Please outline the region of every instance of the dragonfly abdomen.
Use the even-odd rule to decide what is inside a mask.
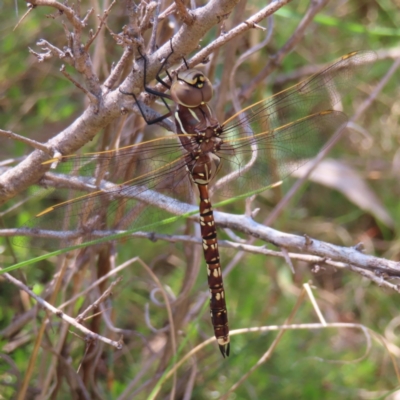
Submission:
[[[214,219],[211,203],[209,199],[208,189],[208,185],[198,185],[200,196],[200,224],[203,250],[207,268],[208,282],[210,294],[210,307],[211,317],[215,335],[221,352],[224,357],[229,354],[230,343],[227,311],[225,297],[219,253],[216,229]]]

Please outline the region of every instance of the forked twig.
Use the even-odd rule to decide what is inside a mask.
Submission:
[[[115,281],[111,282],[111,283],[108,288],[104,291],[98,299],[92,303],[83,311],[75,318],[78,323],[81,323],[84,319],[86,314],[90,312],[91,310],[98,309],[101,303],[108,297],[112,295],[112,291],[114,287],[115,286],[121,282],[122,278],[123,277],[118,277]]]
[[[98,111],[99,101],[96,96],[95,96],[91,93],[78,82],[74,79],[72,77],[66,70],[65,65],[61,65],[60,72],[71,82],[86,95],[88,96],[91,102],[96,108]]]
[[[36,149],[43,151],[51,156],[53,155],[54,151],[47,146],[41,143],[34,140],[17,134],[10,131],[8,131],[0,129],[0,135],[26,144]]]

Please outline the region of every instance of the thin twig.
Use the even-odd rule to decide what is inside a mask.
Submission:
[[[100,22],[96,31],[90,38],[84,47],[84,50],[87,52],[94,41],[100,32],[102,28],[105,24],[107,18],[112,8],[116,3],[116,0],[113,0],[109,7],[104,11],[103,16],[98,16],[98,18]]]
[[[266,77],[270,75],[272,71],[276,69],[280,64],[285,56],[300,42],[304,35],[308,26],[313,20],[315,16],[326,4],[330,0],[321,0],[315,1],[310,1],[310,5],[305,15],[291,36],[276,54],[272,56],[270,60],[260,73],[241,91],[240,96],[241,100],[247,99]]]
[[[307,254],[302,254],[290,252],[288,256],[293,260],[305,261],[311,264],[326,264],[336,268],[342,268],[351,269],[356,272],[365,271],[369,272],[371,277],[376,273],[380,274],[378,282],[380,286],[384,286],[400,293],[400,286],[389,282],[381,277],[385,274],[390,277],[400,277],[400,266],[398,262],[362,254],[352,247],[347,248],[334,245],[314,239],[307,243],[304,237],[280,232],[257,223],[251,219],[231,214],[215,212],[216,222],[219,226],[228,227],[241,231],[274,244],[281,248],[295,248]],[[172,243],[177,242],[193,243],[199,245],[203,244],[199,238],[181,235],[167,235],[144,232],[136,232],[129,235],[129,237],[146,238],[150,240],[164,240]],[[251,245],[220,240],[219,246],[262,255],[285,258],[285,255],[281,252]],[[28,236],[33,236],[65,239],[69,237],[66,232],[44,231],[37,231],[23,232]],[[100,238],[110,236],[125,231],[94,231],[91,236]],[[0,229],[0,236],[12,236],[21,235],[23,231],[15,229]],[[224,269],[224,274],[229,273],[229,266]],[[72,237],[77,234],[73,232]]]
[[[232,103],[234,107],[235,112],[239,112],[242,107],[239,98],[235,92],[235,78],[237,70],[243,62],[247,59],[253,54],[257,52],[266,46],[269,42],[271,40],[274,26],[274,22],[273,15],[269,15],[267,18],[267,33],[263,41],[249,49],[238,58],[235,63],[232,69],[230,76],[229,83]]]
[[[125,46],[124,51],[121,57],[118,62],[112,70],[110,74],[103,84],[103,86],[109,89],[109,90],[113,89],[117,81],[121,76],[122,73],[128,65],[131,60],[132,62],[133,52],[133,48],[130,46]]]
[[[66,5],[53,0],[30,0],[30,4],[35,7],[42,6],[47,6],[55,8],[64,14],[65,14],[68,19],[74,27],[80,29],[85,27],[85,23],[82,22],[76,14],[74,10]]]
[[[99,101],[98,98],[91,93],[78,82],[72,78],[72,76],[66,71],[65,66],[66,65],[62,65],[60,69],[60,72],[71,82],[79,89],[85,94],[89,97],[90,101],[94,107],[98,110],[99,105]]]
[[[326,320],[325,319],[318,305],[314,296],[311,288],[309,283],[304,283],[303,286],[306,292],[315,311],[322,325],[327,326]]]
[[[254,24],[259,22],[275,12],[291,1],[292,0],[278,0],[273,2],[245,21],[229,31],[215,40],[209,45],[200,51],[193,57],[188,61],[188,65],[192,67],[201,63],[212,53],[218,48],[228,43],[232,40],[240,36],[245,32],[253,28]],[[177,69],[178,72],[181,69]]]
[[[74,302],[79,298],[85,295],[106,280],[117,273],[128,267],[133,263],[138,261],[138,257],[135,257],[131,259],[120,265],[120,266],[113,269],[106,274],[102,276],[98,279],[93,282],[82,291],[78,293],[67,301],[61,304],[58,308],[60,310],[64,308],[68,305],[73,303]]]
[[[177,7],[175,2],[174,2],[166,8],[163,12],[159,14],[158,18],[160,21],[166,18],[170,15],[175,13]]]
[[[150,51],[150,55],[155,52],[157,43],[156,42],[157,38],[158,24],[159,22],[158,15],[160,11],[161,4],[161,0],[156,1],[158,2],[152,2],[146,7],[145,11],[145,15],[143,19],[140,23],[140,31],[143,32],[147,27],[149,25],[150,19],[154,11],[155,16],[153,24],[153,27],[148,47]]]
[[[74,327],[79,330],[86,335],[93,338],[95,340],[99,340],[118,349],[122,349],[122,343],[114,341],[98,334],[92,332],[84,326],[80,324],[73,318],[67,315],[60,310],[41,298],[41,297],[35,294],[34,292],[21,282],[8,273],[4,273],[3,276],[11,283],[28,294],[40,304],[44,308],[56,316]]]
[[[30,3],[27,4],[28,9],[20,19],[13,29],[13,33],[23,21],[34,8],[34,6]]]
[[[146,30],[152,27],[152,35],[149,42],[149,47],[154,51],[156,47],[154,47],[150,46],[154,43],[155,46],[156,34],[154,34],[154,40],[153,37],[153,31],[157,31],[158,24],[158,19],[157,17],[159,13],[159,9],[161,5],[159,1],[152,1],[144,7],[144,14],[142,18],[140,18],[139,30],[142,35],[144,34]],[[151,18],[156,18],[157,20],[153,22]]]
[[[99,308],[100,304],[108,297],[112,295],[112,291],[115,285],[116,286],[122,279],[122,277],[118,277],[115,281],[111,282],[110,286],[106,289],[96,301],[91,304],[75,318],[78,323],[81,323],[87,313],[89,313],[91,310]]]
[[[299,81],[305,78],[323,70],[327,68],[332,62],[325,62],[327,63],[305,65],[305,66],[298,68],[293,71],[286,73],[281,73],[274,75],[273,80],[273,84],[277,86],[277,87],[281,87],[292,81]],[[377,56],[375,60],[370,60],[371,63],[380,60],[392,59],[394,60],[400,57],[400,47],[393,47],[395,48],[376,50],[375,52]]]
[[[10,131],[7,131],[0,129],[0,135],[7,137],[7,138],[22,142],[36,149],[43,151],[51,156],[54,152],[54,151],[45,145],[32,139],[16,134]]]

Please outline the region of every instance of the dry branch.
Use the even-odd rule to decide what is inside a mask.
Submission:
[[[108,125],[121,115],[121,111],[131,107],[132,101],[116,89],[110,92],[100,93],[96,86],[96,79],[91,73],[91,68],[86,68],[85,58],[76,65],[77,70],[82,72],[89,87],[90,92],[99,98],[98,107],[89,106],[72,124],[46,143],[46,146],[64,155],[73,153],[93,139],[100,129]],[[195,49],[206,32],[226,18],[236,4],[238,0],[212,0],[207,5],[192,12],[195,21],[191,26],[183,25],[173,38],[172,43],[175,52],[171,59],[171,63],[181,61],[181,57],[188,54]],[[34,151],[20,164],[0,176],[0,205],[38,181],[48,169],[48,167],[41,164],[48,159],[47,155],[39,151]],[[148,57],[148,69],[147,74],[149,81],[153,79],[160,66],[160,60],[165,59],[170,51],[170,44],[166,43],[155,52]],[[132,92],[143,87],[142,62],[138,62],[138,69],[141,71],[129,74],[126,80],[122,83],[121,88],[126,92]],[[57,2],[48,0],[44,1],[38,1],[33,4],[37,6],[42,5],[54,7],[66,13],[76,29],[83,27],[80,20],[73,14],[73,10]],[[281,6],[286,3],[281,1]]]

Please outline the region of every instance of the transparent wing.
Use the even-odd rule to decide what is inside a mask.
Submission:
[[[331,111],[332,107],[354,88],[359,81],[364,78],[368,71],[370,63],[376,59],[376,53],[369,51],[361,51],[347,54],[324,70],[297,84],[275,95],[247,107],[224,122],[221,135],[224,143],[219,154],[224,161],[215,189],[224,197],[228,197],[260,189],[286,177],[316,154],[331,134],[347,120],[346,116],[339,112]]]
[[[315,155],[325,142],[327,137],[334,133],[336,129],[345,124],[348,118],[345,114],[335,111],[325,111],[304,118],[272,130],[264,131],[260,130],[253,136],[243,135],[239,138],[225,141],[218,154],[222,160],[221,176],[229,179],[229,184],[224,185],[224,178],[219,181],[217,185],[218,193],[225,197],[229,197],[258,190],[285,178]]]
[[[58,202],[27,222],[21,229],[32,229],[44,238],[34,240],[33,243],[22,237],[15,238],[14,243],[21,246],[57,249],[98,238],[93,232],[100,230],[123,230],[137,228],[153,224],[171,216],[170,210],[174,209],[174,203],[190,201],[192,194],[191,184],[186,167],[190,155],[184,152],[176,134],[137,145],[129,146],[116,150],[86,154],[82,156],[69,156],[63,157],[53,177],[57,190]],[[167,201],[162,194],[171,196],[173,200],[169,198],[163,209],[148,204],[161,204]],[[68,189],[64,190],[65,198],[60,187],[73,189],[73,198],[68,200]],[[55,238],[54,231],[59,232]],[[66,200],[60,202],[63,196]]]
[[[236,128],[246,123],[259,125],[263,124],[264,128],[271,130],[314,113],[326,110],[332,109],[333,105],[339,102],[344,95],[348,94],[367,73],[369,68],[369,64],[376,59],[376,54],[371,51],[361,51],[347,54],[324,70],[297,84],[277,94],[245,108],[239,113],[234,115],[223,123],[223,137],[229,139],[231,135],[235,133]]]

